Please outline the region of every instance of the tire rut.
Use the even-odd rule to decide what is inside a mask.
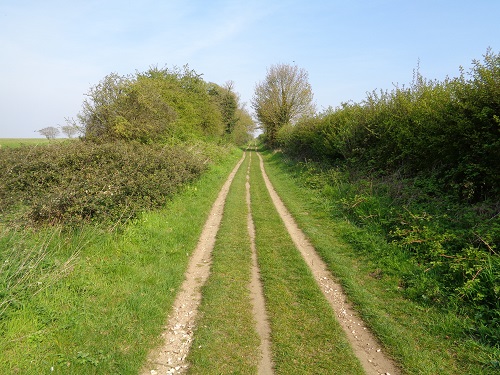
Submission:
[[[393,375],[401,373],[393,360],[384,354],[378,341],[349,303],[340,284],[338,284],[324,262],[317,253],[297,224],[274,189],[266,173],[261,155],[257,153],[260,160],[260,168],[267,188],[274,204],[286,227],[295,245],[311,270],[319,287],[330,304],[356,355],[368,375],[378,375],[382,374]]]
[[[141,375],[159,375],[183,373],[189,367],[186,359],[191,346],[198,308],[202,299],[201,289],[210,275],[211,253],[214,247],[217,233],[222,219],[224,206],[228,192],[235,175],[246,157],[246,152],[242,157],[232,171],[220,191],[217,198],[212,207],[196,247],[190,259],[183,283],[173,305],[171,313],[165,326],[162,335],[164,341],[163,345],[150,353],[147,363],[141,372]]]

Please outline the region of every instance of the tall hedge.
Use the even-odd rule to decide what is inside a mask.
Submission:
[[[462,199],[473,202],[499,196],[500,190],[500,56],[488,50],[482,61],[475,60],[468,74],[462,73],[459,78],[447,79],[441,82],[427,80],[416,72],[412,83],[408,86],[397,87],[390,91],[370,92],[362,103],[345,103],[335,110],[330,109],[313,119],[306,120],[293,127],[283,130],[278,137],[279,144],[286,153],[318,160],[330,160],[341,159],[385,173],[399,171],[408,176],[430,173],[439,178],[444,189],[452,189]]]

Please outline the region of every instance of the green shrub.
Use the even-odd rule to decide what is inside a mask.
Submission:
[[[389,176],[371,175],[352,167],[347,161],[335,167],[310,161],[298,163],[289,158],[290,167],[304,185],[318,192],[318,203],[334,216],[343,217],[368,232],[383,236],[388,245],[381,247],[371,240],[361,241],[361,236],[352,236],[348,233],[343,234],[356,248],[360,253],[377,261],[383,272],[397,272],[401,280],[400,285],[406,297],[426,305],[430,304],[454,310],[458,313],[471,317],[475,324],[471,328],[471,333],[490,345],[495,345],[500,329],[500,260],[498,253],[500,242],[500,223],[499,206],[491,202],[483,202],[476,204],[465,204],[445,195],[436,186],[435,180],[422,178],[405,178],[399,174]],[[401,265],[399,270],[385,270],[386,264],[392,265],[394,253],[399,253],[398,259],[408,259],[409,265]]]
[[[143,143],[160,142],[173,139],[187,140],[196,139],[219,138],[225,131],[223,122],[231,121],[235,110],[228,114],[225,106],[220,106],[220,101],[210,94],[213,84],[208,84],[193,70],[186,65],[183,69],[151,68],[147,72],[126,76],[121,76],[111,73],[90,89],[78,118],[85,139],[96,141],[133,140]],[[231,96],[234,106],[237,106],[235,97]],[[226,117],[231,117],[228,121]]]
[[[413,81],[409,86],[396,86],[392,91],[370,92],[362,103],[344,103],[334,110],[330,108],[313,119],[306,119],[295,126],[284,129],[278,134],[278,142],[283,151],[291,156],[323,161],[349,160],[351,167],[387,175],[398,172],[410,177],[433,178],[439,189],[452,193],[459,199],[472,203],[490,199],[497,199],[500,194],[500,164],[497,159],[500,154],[500,55],[488,50],[482,61],[475,61],[467,77],[463,72],[460,77],[452,79],[448,78],[442,82],[426,80],[416,69]]]
[[[223,148],[212,146],[201,147],[202,143],[194,144],[190,147],[181,145],[171,146],[119,142],[98,144],[90,142],[75,141],[68,143],[55,144],[48,147],[26,147],[0,150],[0,211],[7,218],[36,225],[44,223],[55,223],[74,224],[82,222],[113,222],[126,220],[136,216],[139,212],[161,206],[186,183],[196,178],[206,169],[209,158],[205,155],[210,152],[214,158],[218,152],[223,154]]]

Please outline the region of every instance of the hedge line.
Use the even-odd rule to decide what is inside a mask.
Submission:
[[[84,222],[103,222],[113,223],[135,217],[139,212],[161,206],[186,183],[198,177],[207,168],[209,161],[208,150],[217,146],[184,146],[146,145],[130,142],[96,143],[77,140],[45,146],[27,146],[15,149],[0,149],[0,212],[5,220],[34,225],[62,223],[72,225]],[[223,152],[221,148],[216,151],[212,150],[212,155]]]
[[[365,101],[358,103],[344,103],[341,107],[327,110],[315,118],[305,120],[295,126],[282,128],[278,136],[279,146],[290,155],[329,161],[347,160],[351,165],[384,174],[399,172],[406,176],[431,175],[436,177],[437,187],[454,193],[461,199],[472,202],[499,197],[500,191],[500,54],[495,55],[489,50],[482,61],[474,61],[469,74],[462,73],[460,77],[439,82],[426,80],[416,70],[413,82],[407,87],[397,87],[391,91],[369,93]]]
[[[500,54],[496,55],[489,50],[482,61],[474,61],[469,73],[442,82],[426,80],[416,71],[412,85],[394,88],[391,92],[371,92],[362,103],[345,103],[337,109],[330,109],[313,118],[305,119],[296,125],[282,128],[278,134],[279,145],[285,154],[303,161],[303,172],[313,188],[321,189],[333,207],[332,214],[340,213],[359,225],[382,234],[404,252],[410,254],[419,271],[410,275],[404,275],[402,283],[408,297],[422,302],[454,307],[467,314],[472,314],[477,323],[475,332],[488,341],[494,342],[500,330],[500,63]]]

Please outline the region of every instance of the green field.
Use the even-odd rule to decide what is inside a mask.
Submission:
[[[0,138],[0,148],[3,147],[15,148],[27,145],[42,145],[49,144],[55,142],[60,142],[69,140],[66,138],[58,138],[53,140],[49,140],[45,138]]]

